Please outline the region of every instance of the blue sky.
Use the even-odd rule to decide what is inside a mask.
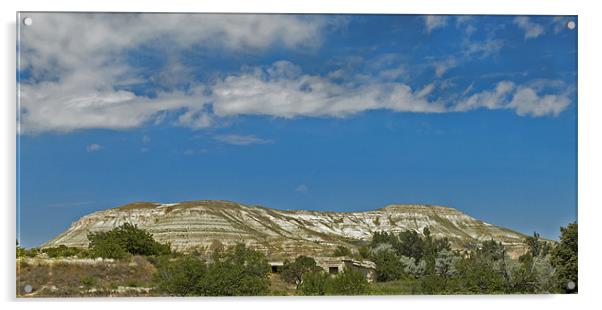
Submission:
[[[477,218],[526,233],[535,231],[555,240],[560,226],[576,220],[576,139],[577,135],[576,62],[577,30],[568,29],[567,23],[576,17],[529,16],[300,15],[172,15],[34,13],[32,26],[21,26],[19,50],[21,62],[17,77],[20,81],[18,204],[20,239],[25,246],[35,246],[47,241],[85,214],[135,201],[170,202],[201,199],[223,199],[275,208],[362,212],[394,203],[418,203],[448,205]]]

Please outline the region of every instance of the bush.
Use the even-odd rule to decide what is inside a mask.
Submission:
[[[89,289],[94,286],[97,282],[96,278],[92,276],[84,276],[80,281],[83,286],[88,289]]]
[[[303,281],[299,287],[300,292],[304,295],[325,295],[328,282],[330,277],[327,273],[320,271],[315,272],[307,273],[304,277]]]
[[[154,275],[153,279],[157,285],[157,291],[173,296],[193,296],[199,294],[199,287],[201,279],[206,275],[207,271],[206,262],[194,256],[185,256],[173,261],[169,261],[166,257],[157,263],[158,268]]]
[[[158,269],[154,277],[158,292],[178,296],[244,296],[265,295],[269,294],[269,283],[268,276],[270,269],[267,259],[262,253],[248,249],[243,245],[238,245],[223,252],[214,252],[213,262],[206,264],[204,260],[192,255],[183,256],[174,260],[163,258],[157,263]]]
[[[96,233],[93,237],[87,237],[91,240],[90,245],[90,257],[97,257],[117,259],[121,259],[130,255],[123,246],[112,238],[109,234],[103,233]]]
[[[267,295],[269,292],[269,281],[268,277],[270,269],[266,256],[259,252],[248,249],[242,243],[231,248],[224,252],[216,252],[213,258],[213,263],[208,266],[207,276],[202,279],[199,288],[200,295],[213,296],[248,296]]]
[[[457,267],[457,274],[456,279],[459,285],[458,292],[467,293],[487,294],[502,293],[506,292],[506,282],[501,271],[496,268],[496,263],[486,256],[478,255],[474,255],[458,262]]]
[[[329,279],[326,284],[326,294],[331,295],[363,295],[368,294],[369,290],[369,284],[367,280],[364,275],[360,272],[349,269],[346,268],[343,272],[334,277]]]
[[[384,249],[380,251],[373,253],[371,258],[376,265],[376,275],[378,281],[389,281],[396,280],[400,278],[404,272],[403,270],[403,266],[400,262],[398,256],[391,250]]]
[[[165,255],[171,253],[170,244],[162,244],[154,240],[151,234],[139,228],[135,225],[126,223],[109,231],[92,233],[88,234],[90,253],[94,257],[99,257],[120,259],[125,257],[129,254],[136,255]]]
[[[561,227],[560,243],[552,250],[551,261],[552,265],[556,268],[557,281],[556,286],[562,293],[577,293],[578,291],[577,283],[578,279],[578,228],[577,223],[572,223],[565,227]],[[567,288],[567,283],[571,281],[575,284],[575,287],[572,291]]]
[[[77,248],[73,247],[68,247],[64,245],[60,245],[57,247],[44,248],[40,251],[47,254],[49,258],[66,257],[71,257],[76,256],[85,257],[87,253],[84,249]]]
[[[306,256],[299,256],[293,262],[285,261],[280,275],[285,282],[296,284],[298,289],[304,279],[304,274],[315,272],[322,270],[321,268],[317,266],[315,261],[313,258]]]
[[[360,258],[364,259],[368,259],[370,256],[370,248],[366,246],[363,246],[358,249],[358,250]]]
[[[350,249],[344,246],[337,246],[333,254],[334,257],[341,257],[346,256],[348,257],[352,255],[352,253]]]
[[[36,248],[27,249],[17,246],[16,251],[16,256],[17,258],[24,257],[33,257],[37,256],[40,252],[40,250]]]

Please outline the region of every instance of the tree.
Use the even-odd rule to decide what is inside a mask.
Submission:
[[[418,233],[414,231],[404,231],[399,233],[399,242],[396,248],[397,254],[400,256],[405,256],[414,258],[416,261],[420,261],[422,259],[423,251],[423,241],[420,237]]]
[[[114,238],[111,234],[100,232],[102,233],[89,234],[88,238],[90,241],[89,249],[90,247],[90,255],[93,257],[100,257],[105,258],[120,259],[124,258],[129,255],[129,254],[121,244],[117,241]]]
[[[417,262],[416,261],[413,257],[401,256],[399,260],[402,265],[404,269],[403,269],[405,273],[412,276],[416,278],[424,276],[424,275],[426,271],[426,263],[423,259]]]
[[[578,281],[578,230],[577,223],[574,222],[565,227],[560,228],[561,233],[560,242],[552,251],[551,256],[551,263],[556,269],[556,273],[557,281],[556,286],[562,293],[577,293],[578,289],[577,285]],[[568,288],[569,281],[575,285],[573,289]]]
[[[548,242],[542,241],[540,239],[540,235],[536,232],[534,232],[532,237],[530,236],[526,237],[524,242],[528,245],[529,251],[533,257],[537,257],[539,256],[544,257],[548,254],[550,250],[550,246]]]
[[[199,294],[199,287],[201,283],[201,279],[206,276],[207,270],[206,262],[196,256],[189,255],[179,258],[174,261],[170,261],[164,258],[158,264],[157,270],[154,274],[153,279],[157,286],[157,291],[173,296],[193,296]]]
[[[333,256],[337,257],[350,256],[352,255],[352,253],[350,249],[344,246],[338,245],[333,254]]]
[[[403,273],[403,266],[400,262],[398,257],[393,250],[387,249],[383,249],[385,250],[376,251],[372,254],[371,259],[376,265],[376,275],[378,281],[390,281],[399,279]]]
[[[497,242],[493,240],[483,242],[482,247],[477,250],[478,255],[484,256],[487,259],[494,261],[503,260],[505,255],[505,250],[501,242]]]
[[[304,275],[308,273],[316,272],[322,270],[322,268],[318,267],[314,259],[310,257],[306,256],[299,256],[292,262],[286,261],[283,266],[281,274],[282,279],[286,282],[296,284],[297,289],[301,285],[304,279]]]
[[[530,253],[522,255],[519,259],[520,265],[517,271],[513,273],[512,281],[511,286],[512,292],[519,293],[528,293],[532,294],[539,291],[538,282],[536,272],[533,267],[534,261],[533,255]]]
[[[154,240],[151,234],[144,230],[140,229],[135,225],[127,223],[106,232],[89,233],[87,236],[90,242],[89,247],[91,250],[91,255],[94,257],[117,258],[115,259],[123,258],[129,254],[136,255],[163,255],[171,253],[170,244],[162,244]]]
[[[206,296],[250,296],[267,295],[269,292],[269,281],[268,277],[270,269],[266,256],[259,252],[246,248],[244,244],[239,244],[223,252],[215,252],[213,256],[213,262],[208,265],[206,276],[200,280],[198,294]]]
[[[382,231],[383,232],[374,232],[373,235],[370,246],[372,248],[374,248],[381,244],[389,244],[395,248],[398,244],[398,240],[396,236],[392,233],[390,233]]]
[[[366,279],[364,275],[360,272],[350,269],[346,268],[343,272],[338,274],[334,277],[329,279],[326,284],[326,294],[331,295],[363,295],[368,293],[369,284]]]
[[[440,276],[445,277],[449,277],[453,276],[456,272],[456,265],[460,258],[458,255],[450,250],[443,249],[437,253],[437,256],[435,262],[435,273]]]
[[[367,247],[367,246],[363,246],[358,249],[359,255],[362,259],[368,259],[370,256],[370,248]]]
[[[159,292],[177,296],[246,296],[267,295],[269,291],[269,283],[268,276],[270,268],[266,257],[262,253],[248,249],[243,245],[237,245],[224,251],[216,251],[213,256],[213,261],[208,264],[202,259],[193,255],[187,255],[176,259],[168,260],[165,256],[157,263],[158,267],[154,277]]]
[[[426,264],[426,275],[430,275],[435,273],[435,267],[437,255],[437,248],[428,228],[426,226],[423,230],[423,234],[425,237],[423,241],[422,252],[422,256]]]
[[[506,288],[505,280],[501,272],[496,267],[494,261],[485,256],[476,254],[478,255],[472,255],[459,261],[457,265],[457,276],[455,277],[459,292],[468,293],[487,294],[500,293],[504,293]]]

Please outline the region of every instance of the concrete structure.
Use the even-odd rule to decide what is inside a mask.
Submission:
[[[360,272],[365,276],[369,283],[376,280],[376,266],[374,262],[364,260],[362,261],[353,259],[349,257],[313,257],[317,266],[322,268],[326,272],[332,275],[335,275],[348,269]],[[277,273],[281,271],[284,263],[281,261],[269,261],[270,266],[273,273]]]
[[[282,261],[270,261],[268,262],[271,268],[271,272],[274,273],[280,273],[282,270],[282,266],[283,268],[284,262]]]

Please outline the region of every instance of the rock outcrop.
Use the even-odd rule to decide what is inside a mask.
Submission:
[[[422,232],[424,227],[429,227],[431,234],[437,237],[448,237],[455,248],[466,248],[491,239],[500,241],[512,251],[522,251],[525,235],[475,219],[455,209],[441,206],[396,204],[372,211],[360,212],[327,212],[298,210],[292,211],[279,210],[256,206],[250,206],[228,201],[202,200],[167,204],[148,202],[134,203],[90,214],[73,223],[69,229],[42,246],[47,247],[62,245],[85,248],[88,244],[87,236],[88,232],[106,231],[128,222],[148,231],[160,242],[169,242],[174,249],[181,251],[204,251],[220,245],[230,245],[242,242],[271,256],[289,257],[305,254],[319,255],[331,252],[338,245],[345,245],[353,248],[365,241],[369,241],[373,233],[378,231],[397,232],[408,230]]]

